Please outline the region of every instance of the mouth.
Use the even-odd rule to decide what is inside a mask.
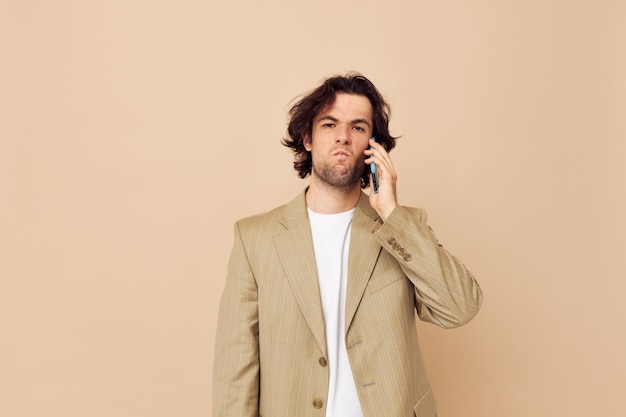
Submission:
[[[333,153],[333,156],[344,158],[350,156],[350,154],[346,151],[340,150]]]

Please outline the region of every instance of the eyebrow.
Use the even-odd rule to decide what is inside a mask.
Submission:
[[[369,127],[371,127],[369,121],[365,119],[356,119],[352,121],[352,124],[357,124],[362,123],[368,126]]]
[[[320,123],[321,121],[328,120],[334,122],[339,122],[339,119],[331,115],[325,115],[319,118]],[[355,119],[350,122],[353,125],[359,124],[361,123],[367,125],[368,127],[372,127],[371,126],[368,120],[359,118],[360,119]]]

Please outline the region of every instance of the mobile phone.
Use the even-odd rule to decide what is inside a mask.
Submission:
[[[371,174],[372,174],[373,191],[374,193],[378,193],[379,181],[379,173],[377,169],[376,164],[372,161],[369,165]],[[376,141],[376,137],[372,137],[372,141]],[[372,149],[371,145],[369,149]]]

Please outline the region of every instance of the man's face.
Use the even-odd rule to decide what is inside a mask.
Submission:
[[[364,161],[365,157],[363,152],[369,145],[368,141],[371,137],[373,129],[372,114],[372,107],[367,97],[360,95],[338,93],[333,103],[317,115],[313,122],[311,137],[304,137],[304,148],[312,154],[312,177],[316,180],[318,179],[334,187],[348,187],[359,183],[365,167]]]

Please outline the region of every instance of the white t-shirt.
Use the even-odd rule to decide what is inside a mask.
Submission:
[[[309,208],[308,212],[311,226],[316,263],[324,317],[328,357],[329,374],[330,378],[326,412],[326,417],[363,417],[359,399],[348,357],[345,342],[345,309],[351,224],[355,209],[346,212],[335,214],[321,214],[313,212]]]

